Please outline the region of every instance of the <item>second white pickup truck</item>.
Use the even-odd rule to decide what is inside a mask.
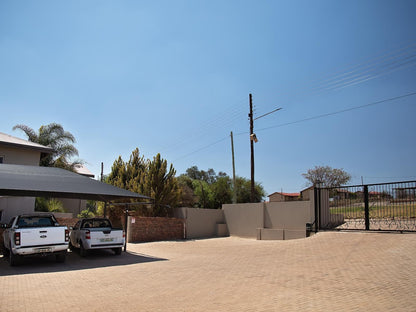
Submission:
[[[69,246],[71,250],[74,247],[79,248],[81,257],[86,256],[88,250],[97,249],[112,249],[116,255],[120,255],[125,242],[125,235],[123,229],[116,229],[112,227],[110,220],[103,218],[88,218],[79,220],[71,230],[70,235],[70,241]]]

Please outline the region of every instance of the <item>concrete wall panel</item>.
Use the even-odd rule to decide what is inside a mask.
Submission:
[[[313,222],[313,211],[311,211],[311,205],[309,201],[296,201],[292,202],[271,202],[266,204],[265,215],[265,221],[264,228],[303,228],[307,225],[305,224]]]
[[[220,229],[217,225],[220,224],[225,224],[225,220],[223,211],[219,209],[210,209],[188,208],[179,208],[175,210],[174,216],[177,218],[185,219],[186,238],[190,239],[197,238],[201,238],[214,237],[218,235],[224,236],[227,232],[223,225]]]
[[[246,204],[225,204],[222,208],[224,212],[225,218],[228,228],[230,235],[233,235],[243,237],[248,237],[257,238],[257,228],[264,228],[264,203],[248,203]]]

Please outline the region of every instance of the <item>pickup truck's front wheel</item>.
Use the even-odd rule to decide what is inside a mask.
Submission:
[[[19,255],[15,255],[12,250],[9,250],[9,265],[11,266],[15,266],[19,264],[20,262],[20,257]]]

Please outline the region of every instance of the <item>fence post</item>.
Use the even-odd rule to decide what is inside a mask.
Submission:
[[[369,213],[369,198],[368,189],[368,185],[364,185],[364,200],[365,208],[364,206],[365,222],[365,230],[370,230]]]
[[[318,223],[319,217],[320,204],[320,200],[318,200],[318,192],[320,192],[316,184],[314,187],[314,202],[315,210],[314,212],[315,216],[314,221],[315,229],[315,233],[317,233],[319,229]]]

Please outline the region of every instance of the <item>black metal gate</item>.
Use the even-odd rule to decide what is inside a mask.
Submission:
[[[315,201],[318,208],[315,210],[317,227],[319,229],[356,230],[399,231],[416,231],[416,181],[409,181],[405,182],[401,182],[352,186],[346,186],[330,188],[316,188],[315,195]]]

